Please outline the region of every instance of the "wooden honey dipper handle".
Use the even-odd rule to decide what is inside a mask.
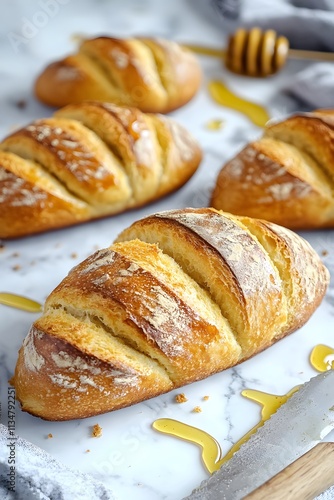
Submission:
[[[256,27],[248,31],[242,28],[238,29],[230,38],[226,50],[216,49],[194,45],[187,45],[188,48],[199,54],[207,55],[217,57],[224,58],[227,68],[236,73],[251,76],[259,76],[263,77],[268,76],[277,72],[285,65],[287,58],[329,61],[334,61],[334,53],[290,49],[288,39],[284,36],[278,36],[274,30],[263,31]]]

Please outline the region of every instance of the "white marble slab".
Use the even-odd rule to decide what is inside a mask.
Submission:
[[[334,347],[334,286],[333,279],[326,298],[308,323],[298,331],[261,354],[237,367],[183,388],[189,402],[177,405],[174,400],[176,391],[126,409],[85,420],[60,423],[46,422],[23,413],[16,407],[16,430],[18,434],[44,449],[64,463],[88,473],[110,485],[119,499],[154,500],[177,500],[188,494],[208,475],[201,462],[199,449],[194,445],[158,433],[150,427],[155,419],[165,417],[177,419],[207,431],[217,439],[225,451],[260,420],[260,407],[239,395],[243,388],[259,389],[266,392],[282,394],[316,374],[308,360],[312,348],[320,342]],[[307,63],[288,64],[280,74],[269,80],[241,78],[227,72],[218,60],[201,58],[204,76],[201,92],[186,106],[172,114],[199,139],[205,153],[202,165],[190,182],[177,193],[142,209],[101,221],[5,243],[0,253],[0,290],[22,294],[42,302],[72,267],[95,250],[110,244],[120,231],[133,221],[155,211],[186,206],[206,206],[220,166],[248,141],[260,135],[261,130],[251,124],[246,117],[212,102],[207,91],[207,82],[214,78],[222,79],[239,94],[267,105],[274,118],[302,108],[283,94],[281,90],[292,75]],[[73,35],[79,33],[84,35],[109,34],[120,36],[143,34],[219,46],[223,45],[225,38],[207,5],[207,17],[197,3],[184,0],[155,1],[115,0],[53,0],[54,12],[45,13],[46,2],[17,0],[6,4],[0,29],[0,133],[2,138],[14,127],[39,117],[50,115],[53,111],[34,100],[31,84],[41,68],[52,59],[74,50]],[[0,306],[0,370],[2,411],[2,423],[6,423],[7,381],[13,373],[18,349],[36,315]],[[320,254],[327,250],[327,255],[322,257],[334,277],[334,231],[301,232]],[[226,123],[220,131],[209,131],[205,126],[210,119],[222,119]],[[91,427],[97,423],[103,428],[103,437],[91,438]],[[202,413],[191,412],[195,406],[201,406]],[[46,438],[50,432],[54,438]]]

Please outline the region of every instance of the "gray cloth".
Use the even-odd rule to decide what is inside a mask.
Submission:
[[[334,0],[255,0],[251,1],[229,0],[212,0],[216,11],[220,14],[220,21],[227,35],[235,31],[237,27],[251,28],[257,25],[263,29],[273,29],[288,38],[292,48],[334,52]],[[334,108],[334,62],[322,63],[314,63],[310,61],[309,66],[292,77],[288,85],[283,90],[311,108]]]
[[[294,76],[284,90],[293,96],[307,104],[312,108],[334,108],[334,62],[332,63],[322,63],[312,64],[304,70],[301,71]]]
[[[259,26],[264,29],[273,29],[285,36],[289,39],[291,47],[301,49],[334,51],[334,0],[251,0],[253,1],[243,0],[242,2],[233,0],[212,0],[216,10],[220,13],[225,32],[231,33],[240,25],[250,28],[255,26]],[[227,14],[228,10],[227,7],[228,3],[231,11],[233,3],[238,14],[233,21]]]
[[[11,436],[5,426],[0,423],[0,499],[5,500],[74,500],[78,499],[103,500],[116,500],[114,494],[105,486],[87,474],[69,468],[59,462],[43,450],[21,438]],[[15,467],[15,488],[12,482],[14,492],[10,487],[10,479],[14,477],[14,468],[12,477],[10,467]],[[12,465],[14,459],[16,465]]]

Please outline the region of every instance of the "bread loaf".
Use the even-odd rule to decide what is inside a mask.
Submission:
[[[46,300],[43,314],[33,325],[21,348],[12,382],[23,410],[48,420],[62,420],[86,417],[121,408],[185,385],[235,365],[263,350],[303,325],[322,301],[329,279],[328,272],[315,252],[305,240],[289,230],[264,221],[235,216],[210,209],[184,209],[158,213],[140,220],[124,231],[113,245],[97,252],[75,267]]]
[[[270,124],[266,127],[262,138],[249,144],[222,168],[218,176],[210,204],[211,206],[236,214],[266,219],[293,229],[306,229],[334,227],[334,110],[321,110],[310,113],[297,114],[277,123]]]
[[[81,104],[70,105],[56,112],[54,117],[38,120],[12,134],[0,143],[0,238],[13,238],[111,215],[155,200],[181,187],[195,172],[201,160],[201,151],[199,145],[183,127],[170,118],[161,115],[145,114],[134,108],[124,108],[109,103],[86,102]]]
[[[108,37],[100,37],[83,40],[77,53],[69,56],[46,67],[37,79],[35,85],[35,93],[38,99],[49,105],[58,107],[87,100],[107,101],[122,105],[137,107],[143,111],[167,113],[185,104],[196,94],[201,82],[201,69],[196,57],[188,50],[182,47],[175,42],[161,39],[133,38],[124,40]]]

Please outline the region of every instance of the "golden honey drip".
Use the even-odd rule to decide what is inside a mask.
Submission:
[[[299,389],[299,385],[290,391],[284,396],[274,395],[254,390],[246,390],[242,391],[242,395],[247,398],[258,403],[262,406],[261,417],[261,421],[247,433],[236,443],[232,447],[224,457],[219,444],[214,437],[202,430],[172,419],[165,418],[154,421],[152,427],[160,432],[174,436],[194,443],[198,445],[202,448],[202,460],[209,473],[213,473],[221,467],[223,463],[230,459],[235,452],[249,439],[251,435],[255,433],[257,429],[263,425],[265,421],[269,419],[272,414],[276,412],[279,407],[286,402],[291,395]]]
[[[254,124],[263,128],[270,118],[270,117],[266,109],[262,106],[242,98],[236,95],[232,92],[220,81],[211,81],[208,85],[209,92],[214,101],[221,105],[242,113],[248,117]]]
[[[221,464],[222,451],[218,442],[210,435],[204,431],[176,420],[165,418],[161,418],[152,423],[153,428],[163,433],[171,435],[194,443],[198,445],[202,448],[202,458],[203,462],[210,473],[218,470]]]
[[[221,130],[223,127],[225,122],[223,120],[219,119],[213,119],[209,121],[208,121],[205,126],[208,130],[216,131],[217,130]]]
[[[31,299],[25,297],[10,293],[0,292],[0,304],[1,304],[15,308],[25,311],[34,313],[41,312],[42,308],[41,304]]]
[[[327,371],[334,368],[334,349],[328,346],[322,344],[318,344],[320,345],[315,346],[311,353],[310,358],[310,363],[317,371],[322,372]]]

